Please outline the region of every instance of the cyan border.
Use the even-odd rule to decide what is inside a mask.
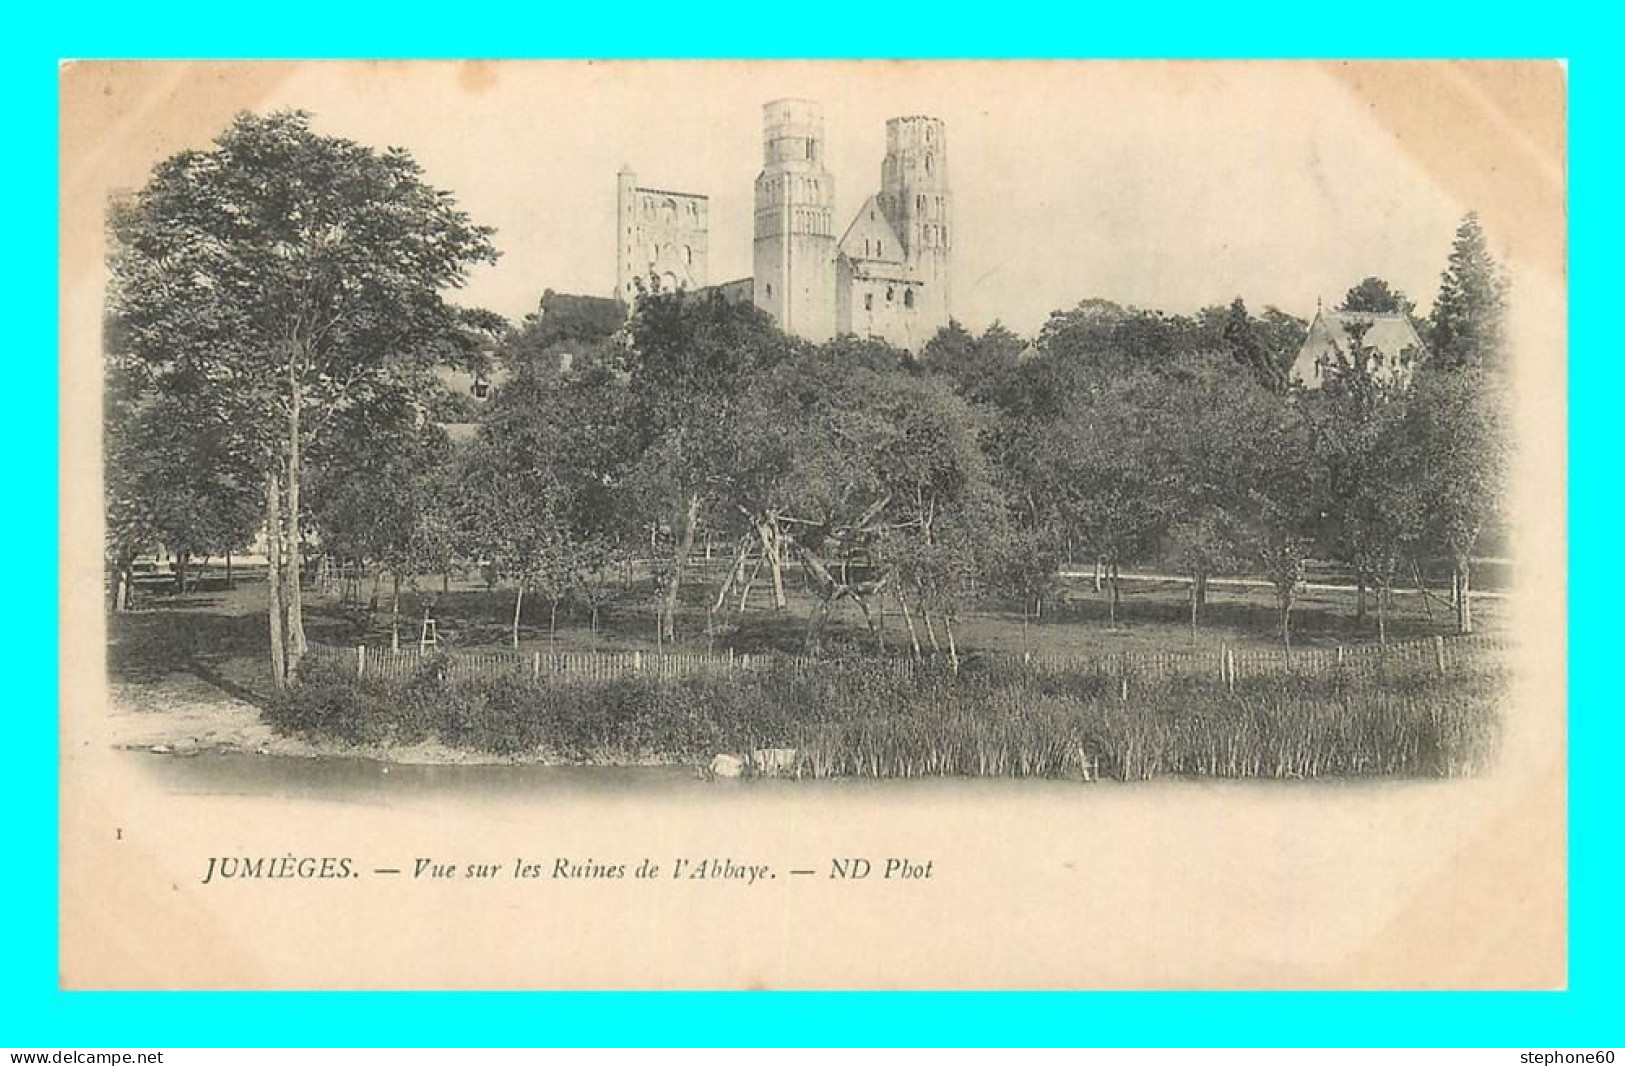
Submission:
[[[1603,330],[1619,262],[1618,32],[1613,17],[1566,4],[1262,4],[968,5],[750,4],[454,7],[404,0],[372,9],[330,3],[129,5],[81,3],[13,15],[0,71],[6,90],[7,271],[15,326],[8,355],[13,407],[0,426],[14,504],[7,538],[13,594],[5,629],[14,686],[6,710],[4,910],[0,971],[0,1044],[45,1046],[689,1044],[1162,1044],[1570,1046],[1619,1042],[1620,904],[1620,721],[1605,660],[1618,626],[1616,578],[1607,565],[1618,553],[1613,380],[1622,345]],[[63,57],[674,57],[976,56],[981,57],[1565,57],[1570,61],[1571,173],[1570,551],[1571,989],[1568,993],[556,994],[66,994],[56,991],[56,439],[55,314],[57,63]]]

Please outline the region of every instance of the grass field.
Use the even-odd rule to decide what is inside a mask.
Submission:
[[[1188,588],[1181,583],[1125,579],[1116,627],[1109,625],[1107,599],[1086,579],[1068,581],[1063,597],[1024,627],[1019,610],[982,610],[956,622],[956,637],[963,653],[1020,654],[1025,647],[1040,655],[1085,655],[1279,647],[1278,616],[1269,589],[1213,588],[1195,631],[1189,624]],[[194,591],[182,596],[160,581],[142,586],[136,611],[110,619],[109,666],[115,680],[139,681],[173,671],[189,671],[256,703],[270,694],[264,581],[245,574],[228,590],[221,578],[205,578]],[[791,572],[786,611],[776,611],[764,590],[720,633],[707,637],[707,609],[718,574],[702,566],[684,589],[677,625],[681,650],[796,653],[802,649],[808,611],[814,602]],[[510,646],[513,590],[457,577],[443,593],[439,576],[402,585],[399,638],[403,647],[416,647],[425,605],[432,603],[443,645],[449,651],[503,650]],[[602,612],[596,637],[584,611],[563,604],[551,635],[548,601],[534,594],[527,596],[520,629],[520,650],[654,650],[654,598],[647,578],[638,577]],[[390,582],[385,576],[376,610],[365,609],[371,582],[362,587],[363,604],[345,606],[335,594],[306,591],[306,628],[310,641],[336,647],[391,645]],[[1377,627],[1374,600],[1364,626],[1356,623],[1353,591],[1307,590],[1293,612],[1294,646],[1307,648],[1375,642]],[[1395,596],[1387,618],[1390,641],[1453,631],[1448,609],[1413,594]],[[855,606],[838,609],[825,631],[826,651],[872,653],[876,644]],[[907,648],[907,632],[893,606],[879,622],[888,650],[899,655]],[[1502,627],[1505,602],[1487,598],[1474,605],[1479,629],[1492,634]]]

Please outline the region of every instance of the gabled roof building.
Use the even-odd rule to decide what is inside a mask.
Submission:
[[[1389,380],[1406,379],[1426,351],[1408,313],[1358,312],[1321,309],[1317,312],[1289,372],[1292,381],[1306,388],[1318,388],[1341,367],[1354,367],[1364,364],[1374,375]]]

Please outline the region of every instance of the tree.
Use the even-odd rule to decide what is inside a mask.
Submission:
[[[1413,557],[1423,529],[1419,450],[1409,415],[1412,394],[1408,380],[1381,372],[1364,339],[1368,323],[1349,326],[1350,351],[1337,351],[1326,363],[1322,387],[1302,395],[1301,406],[1311,431],[1321,483],[1316,538],[1321,557],[1342,560],[1353,570],[1357,585],[1357,622],[1365,622],[1367,588],[1376,590],[1379,640],[1386,642],[1386,609],[1395,577],[1402,563]]]
[[[1200,609],[1206,602],[1208,581],[1212,576],[1241,569],[1246,561],[1246,530],[1231,509],[1218,503],[1206,503],[1174,520],[1169,528],[1167,554],[1171,562],[1191,580],[1189,595],[1191,637],[1195,642]]]
[[[1056,594],[1059,588],[1059,560],[1052,543],[1035,532],[1011,527],[997,544],[991,546],[986,576],[988,591],[1017,600],[1021,605],[1023,655],[1030,653],[1028,634],[1029,621],[1033,614],[1040,611],[1044,600]]]
[[[1243,300],[1238,296],[1230,305],[1223,331],[1223,342],[1233,359],[1251,372],[1262,385],[1274,392],[1285,392],[1286,372],[1281,362],[1261,340]]]
[[[1439,365],[1500,368],[1504,355],[1505,317],[1508,283],[1504,270],[1489,253],[1488,243],[1475,213],[1468,213],[1458,228],[1431,315],[1431,360]]]
[[[957,668],[958,652],[953,625],[989,567],[1006,533],[1004,508],[993,486],[981,442],[985,419],[939,380],[894,379],[873,400],[871,410],[885,430],[870,458],[876,486],[881,495],[883,520],[873,554],[895,577],[895,587],[915,648],[919,646],[907,600],[912,594],[934,651],[939,649],[933,619],[942,620],[950,662]]]
[[[209,386],[212,402],[233,403],[243,413],[264,495],[270,563],[268,606],[273,682],[279,689],[295,676],[305,645],[300,578],[307,507],[300,497],[308,447],[337,413],[371,395],[422,387],[421,367],[465,350],[467,319],[443,299],[445,290],[461,285],[470,266],[495,260],[489,229],[472,224],[449,194],[425,184],[418,166],[403,149],[377,151],[352,141],[315,134],[306,113],[294,111],[262,116],[243,114],[207,150],[183,152],[161,163],[143,188],[115,213],[112,304],[133,357],[160,369],[188,363]]]
[[[625,488],[650,529],[659,586],[657,633],[662,641],[675,640],[676,607],[704,509],[727,481],[730,458],[736,454],[728,428],[739,415],[741,398],[757,375],[788,358],[798,344],[778,330],[768,315],[753,306],[729,303],[716,294],[702,297],[654,291],[639,295],[628,322],[623,357],[628,380],[627,424],[634,429],[633,460]]]
[[[979,337],[973,336],[956,321],[951,321],[925,346],[920,363],[930,372],[947,376],[961,396],[977,403],[995,403],[1007,388],[1027,342],[995,320]]]
[[[549,637],[555,636],[559,605],[573,593],[581,594],[591,610],[596,632],[598,611],[606,597],[607,576],[637,519],[626,506],[624,489],[638,437],[625,416],[630,397],[623,378],[599,362],[585,358],[564,374],[544,362],[521,364],[515,375],[495,391],[478,435],[460,460],[453,510],[461,547],[516,579],[510,641],[517,647],[526,592],[537,591],[550,601]]]
[[[1347,291],[1338,309],[1342,311],[1374,313],[1410,313],[1414,308],[1413,302],[1401,291],[1392,287],[1384,279],[1374,276],[1368,276]]]
[[[1428,542],[1446,555],[1452,566],[1458,632],[1473,632],[1471,595],[1472,555],[1485,528],[1504,514],[1506,477],[1510,459],[1510,444],[1503,426],[1508,408],[1506,382],[1501,374],[1485,367],[1438,365],[1427,362],[1416,375],[1409,433],[1416,446],[1420,469],[1417,478]]]
[[[1164,497],[1162,560],[1190,578],[1190,616],[1193,640],[1211,576],[1244,570],[1250,560],[1250,523],[1256,511],[1251,495],[1274,475],[1277,457],[1272,445],[1288,406],[1287,399],[1265,387],[1253,374],[1236,372],[1236,363],[1227,353],[1219,351],[1189,356],[1171,365],[1156,385],[1138,392],[1139,420],[1145,453],[1140,461],[1147,470],[1165,472],[1158,490]]]
[[[190,558],[240,550],[252,540],[257,524],[252,442],[231,404],[213,404],[208,381],[195,361],[180,359],[160,368],[149,365],[132,354],[129,333],[115,317],[106,328],[105,494],[107,505],[108,561],[114,576],[114,609],[129,608],[135,555],[162,545],[174,556],[177,590],[187,591]]]
[[[1257,462],[1255,477],[1237,506],[1243,514],[1254,565],[1267,577],[1275,592],[1284,647],[1291,648],[1291,615],[1304,574],[1320,503],[1324,498],[1324,473],[1318,468],[1309,430],[1298,409],[1282,404],[1272,418],[1253,425]]]
[[[451,460],[451,445],[442,429],[422,418],[403,396],[381,395],[337,413],[329,428],[311,450],[312,469],[307,478],[308,521],[325,555],[336,561],[375,565],[390,570],[392,584],[391,607],[393,643],[399,644],[401,582],[423,571],[445,570],[449,564],[445,516],[440,511],[444,479]]]
[[[1472,632],[1471,558],[1483,529],[1502,514],[1510,447],[1504,428],[1508,410],[1506,319],[1509,285],[1505,271],[1489,253],[1488,243],[1475,214],[1469,212],[1457,230],[1431,318],[1432,351],[1416,376],[1414,436],[1419,442],[1431,542],[1452,560],[1458,630]]]
[[[1116,626],[1121,598],[1119,568],[1154,556],[1177,506],[1177,471],[1164,460],[1162,435],[1146,430],[1145,419],[1168,389],[1168,377],[1153,369],[1142,369],[1105,378],[1092,378],[1069,397],[1064,410],[1048,430],[1046,449],[1050,481],[1047,487],[1064,528],[1076,543],[1104,566],[1110,623]]]

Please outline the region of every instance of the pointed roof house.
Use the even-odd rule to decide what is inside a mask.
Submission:
[[[1403,312],[1363,312],[1318,310],[1291,368],[1290,379],[1306,388],[1318,388],[1324,383],[1329,369],[1344,364],[1352,365],[1360,355],[1369,360],[1371,370],[1378,375],[1391,378],[1408,375],[1426,351],[1409,315]]]

